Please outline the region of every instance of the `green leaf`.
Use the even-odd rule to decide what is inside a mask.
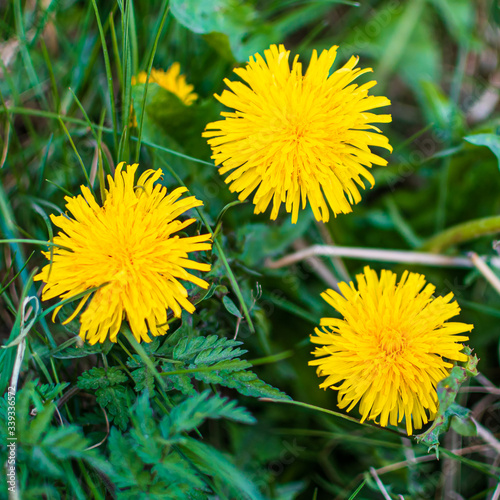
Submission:
[[[462,112],[442,91],[436,84],[430,81],[422,81],[421,86],[424,110],[426,114],[427,121],[433,123],[435,128],[443,135],[449,134],[453,137],[457,137],[462,135],[465,127],[465,120]]]
[[[468,360],[464,366],[454,366],[449,376],[438,383],[437,390],[439,405],[437,416],[432,424],[427,431],[419,435],[415,436],[416,440],[429,447],[429,451],[434,449],[439,459],[439,436],[448,430],[451,424],[453,418],[457,418],[459,421],[457,428],[468,432],[472,431],[471,424],[474,425],[470,418],[470,410],[462,407],[455,402],[456,397],[461,386],[469,377],[474,376],[478,374],[477,367],[478,359],[476,355],[472,356],[472,351],[467,345],[463,352],[468,356]]]
[[[90,370],[82,374],[78,379],[77,384],[80,389],[94,389],[105,388],[125,382],[127,380],[127,376],[121,370],[116,367],[112,367],[108,369],[95,367]]]
[[[256,373],[246,370],[233,373],[230,379],[226,379],[224,385],[228,387],[236,389],[241,394],[254,397],[264,397],[278,399],[292,399],[283,392],[259,379]]]
[[[178,445],[187,457],[192,460],[195,465],[200,468],[206,473],[218,478],[222,484],[227,485],[233,490],[233,494],[228,496],[231,498],[259,500],[263,499],[261,495],[253,482],[251,481],[227,459],[224,455],[213,448],[203,443],[191,438],[183,438],[182,442]]]
[[[97,401],[99,405],[106,409],[108,413],[108,418],[121,428],[122,430],[126,429],[129,419],[128,410],[128,403],[127,388],[122,386],[117,386],[113,387],[106,387],[96,390]]]
[[[189,500],[195,500],[195,498],[206,498],[207,494],[199,497],[195,496],[191,496],[197,493],[191,489],[197,488],[199,494],[203,491],[209,493],[204,482],[192,467],[187,467],[186,462],[177,454],[170,453],[162,462],[155,464],[152,470],[154,474],[158,474],[158,477],[168,484],[170,490],[175,483],[177,489],[171,492],[171,498],[189,498]]]
[[[474,422],[470,417],[470,412],[466,412],[466,415],[456,414],[451,420],[451,426],[454,431],[463,436],[469,437],[473,437],[477,435],[477,428]]]
[[[49,455],[46,451],[39,447],[35,447],[31,450],[30,461],[33,469],[38,471],[45,476],[56,478],[63,478],[64,472],[60,464]]]
[[[500,170],[500,135],[494,134],[485,133],[483,134],[469,135],[464,137],[465,140],[472,144],[479,146],[485,146],[489,148],[496,157],[498,161],[498,165]]]
[[[188,363],[211,363],[226,359],[231,359],[242,355],[248,351],[239,348],[233,349],[242,344],[242,342],[225,338],[214,335],[210,335],[206,337],[200,336],[190,339],[181,339],[173,351],[173,359]]]
[[[130,416],[133,426],[130,432],[130,436],[134,441],[134,449],[143,462],[147,464],[154,464],[160,462],[162,458],[162,454],[164,447],[160,445],[154,437],[157,432],[158,424],[153,415],[153,411],[150,405],[148,392],[144,391],[137,399],[130,411]]]
[[[45,402],[49,402],[61,394],[70,384],[69,382],[65,382],[61,383],[53,384],[55,383],[47,384],[37,385],[35,389]]]
[[[243,320],[243,316],[233,301],[232,301],[227,295],[223,297],[223,304],[228,312],[233,315]]]
[[[149,368],[144,366],[135,370],[130,373],[135,382],[134,390],[137,392],[143,391],[144,389],[148,389],[150,393],[153,393],[155,388],[155,379]]]
[[[227,342],[218,342],[217,346],[212,349],[205,350],[199,353],[193,361],[192,364],[196,366],[201,365],[209,365],[238,358],[247,352],[246,350],[232,347],[236,341],[227,339],[223,339]]]
[[[108,440],[108,444],[110,452],[110,461],[114,469],[110,477],[117,487],[122,488],[132,487],[137,485],[137,478],[144,467],[134,450],[133,441],[128,435],[124,435],[116,428],[112,426]]]
[[[148,86],[148,91],[146,99],[145,118],[150,120],[160,127],[166,133],[177,139],[180,133],[182,138],[194,120],[194,116],[196,113],[196,107],[192,106],[188,106],[175,94],[167,90],[154,82],[150,82]],[[133,104],[135,113],[138,121],[140,119],[141,109],[145,88],[145,84],[137,84],[132,87]]]
[[[245,264],[251,268],[261,263],[267,258],[274,256],[282,252],[293,243],[296,239],[301,237],[309,227],[313,218],[312,211],[308,210],[300,214],[297,224],[292,224],[290,217],[282,224],[278,225],[274,225],[266,223],[247,224],[240,227],[237,231],[237,237],[238,241],[243,241],[242,250],[240,258]]]
[[[171,0],[170,5],[171,12],[178,22],[194,33],[203,34],[207,34],[215,32],[227,35],[230,44],[233,52],[236,56],[248,56],[248,54],[243,55],[239,53],[243,42],[244,37],[256,19],[256,14],[250,3],[243,2],[236,0],[213,0],[209,1],[201,0]]]
[[[237,402],[228,400],[227,398],[216,395],[210,396],[210,391],[208,390],[187,399],[177,406],[173,408],[169,416],[165,417],[161,424],[163,434],[166,438],[184,432],[189,432],[201,425],[207,419],[218,419],[222,418],[248,424],[255,423],[255,419],[248,412],[245,408],[237,407]]]
[[[48,431],[51,422],[56,409],[56,405],[54,403],[50,403],[42,409],[30,423],[28,432],[26,436],[23,436],[23,440],[33,443],[37,443],[40,439],[42,435]]]
[[[197,393],[196,392],[189,376],[185,374],[179,374],[175,375],[169,375],[166,379],[166,386],[167,390],[174,389],[184,394],[189,396]]]
[[[225,385],[225,378],[230,376],[231,373],[238,371],[244,370],[252,366],[248,361],[239,359],[231,359],[222,361],[213,365],[189,365],[189,369],[195,369],[199,367],[200,371],[194,372],[193,375],[196,379],[208,383]],[[209,368],[209,370],[204,370],[204,368]]]
[[[145,366],[139,355],[133,355],[127,362],[127,366],[131,368],[137,368],[130,373],[136,384],[134,388],[135,392],[140,392],[147,388],[151,394],[154,392],[155,384],[155,378],[149,367]],[[147,343],[145,348],[154,352],[158,348],[159,344],[158,342],[155,347],[151,348]],[[152,365],[156,368],[158,361],[152,360]]]
[[[286,394],[260,380],[256,374],[248,370],[252,365],[244,360],[235,359],[220,362],[210,367],[218,370],[202,371],[196,372],[192,375],[198,380],[212,384],[217,384],[234,389],[244,395],[254,397],[265,397],[279,399],[290,399]]]
[[[79,458],[84,456],[84,451],[88,444],[88,440],[83,436],[79,427],[71,425],[51,430],[44,438],[41,443],[42,446],[49,450],[51,454],[60,460],[64,460],[70,458]]]

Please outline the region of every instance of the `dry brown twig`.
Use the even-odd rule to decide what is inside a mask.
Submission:
[[[446,267],[471,268],[476,266],[470,257],[454,257],[432,253],[408,251],[370,248],[352,247],[321,245],[313,245],[275,261],[267,260],[265,265],[271,269],[276,269],[287,266],[299,261],[313,257],[324,256],[336,256],[363,260],[427,265],[431,266]],[[491,265],[500,269],[500,258],[494,256],[490,261]],[[478,257],[479,260],[484,264],[484,257]]]

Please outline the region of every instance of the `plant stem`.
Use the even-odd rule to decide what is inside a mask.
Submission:
[[[484,235],[492,234],[500,232],[500,216],[493,216],[484,218],[472,220],[449,228],[439,233],[425,242],[420,250],[428,251],[434,253],[438,253],[455,244],[460,243],[474,239]]]

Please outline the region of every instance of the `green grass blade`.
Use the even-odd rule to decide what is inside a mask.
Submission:
[[[164,1],[162,12],[163,12],[159,26],[155,37],[153,46],[149,60],[147,71],[147,76],[141,106],[141,114],[138,123],[139,128],[138,133],[135,161],[138,162],[140,155],[142,133],[146,102],[150,76],[153,65],[159,39],[169,12],[169,6],[168,1]]]
[[[63,119],[59,119],[59,122],[65,133],[76,155],[81,167],[83,172],[89,188],[92,192],[94,195],[92,186],[89,177],[82,159],[67,128],[62,120]]]
[[[118,148],[118,144],[117,131],[118,129],[116,112],[114,91],[113,88],[113,80],[105,37],[98,9],[96,4],[96,0],[92,0],[101,39],[101,43],[102,47],[105,64],[106,74],[108,83],[108,87],[112,112],[113,132],[113,137],[116,151]]]

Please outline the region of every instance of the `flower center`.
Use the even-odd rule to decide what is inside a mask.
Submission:
[[[289,142],[295,144],[296,146],[301,143],[303,139],[307,134],[309,126],[308,120],[303,117],[299,115],[291,115],[287,117],[285,126],[283,127],[284,137],[288,139]]]
[[[382,334],[379,341],[379,346],[381,350],[385,352],[387,356],[391,356],[400,353],[405,350],[407,344],[407,340],[403,332],[391,327],[387,327]]]

